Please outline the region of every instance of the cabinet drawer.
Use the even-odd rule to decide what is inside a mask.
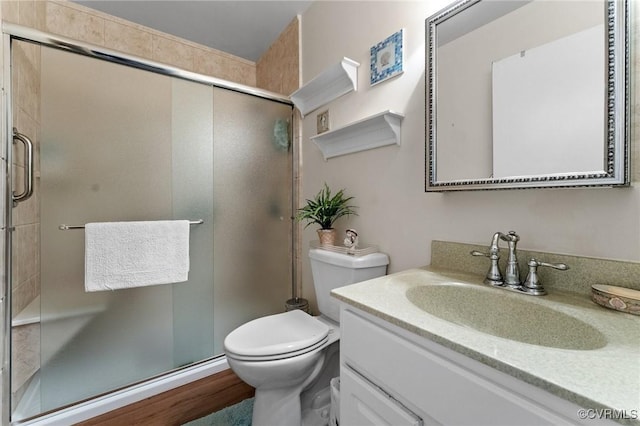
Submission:
[[[358,374],[347,367],[341,371],[341,402],[340,423],[344,425],[373,426],[390,425],[397,426],[422,426],[423,423],[419,416],[409,410],[380,389],[369,383]]]
[[[343,310],[341,318],[341,352],[343,366],[349,366],[373,383],[377,385],[422,417],[445,425],[560,425],[573,423],[570,419],[557,415],[526,397],[500,385],[462,365],[455,363],[348,310]]]

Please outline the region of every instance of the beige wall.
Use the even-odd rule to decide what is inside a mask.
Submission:
[[[350,226],[357,229],[365,242],[378,244],[391,257],[390,272],[428,264],[430,259],[430,242],[435,239],[487,245],[493,232],[515,230],[521,235],[521,247],[534,250],[640,261],[640,192],[637,188],[480,191],[453,193],[424,193],[425,125],[425,19],[445,6],[449,0],[428,1],[314,2],[302,17],[302,60],[303,84],[345,56],[360,62],[358,90],[340,98],[328,105],[332,129],[389,109],[404,114],[401,146],[391,146],[334,158],[325,162],[319,150],[309,139],[315,132],[317,111],[309,114],[302,123],[302,199],[313,196],[325,181],[334,189],[345,188],[359,206],[359,216],[337,222],[339,232]],[[372,87],[369,83],[369,48],[401,28],[405,29],[405,72],[400,76]],[[307,251],[310,239],[316,239],[313,226],[304,231],[302,240],[303,296],[315,300]],[[633,108],[632,134],[633,166],[638,164],[634,141],[638,134],[636,109]],[[638,95],[633,95],[632,106],[637,105]],[[633,86],[639,80],[636,72],[633,77]],[[632,23],[637,24],[637,7]],[[633,61],[638,61],[634,50]]]

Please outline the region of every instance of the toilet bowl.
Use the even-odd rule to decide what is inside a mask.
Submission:
[[[225,352],[231,369],[244,381],[256,389],[252,422],[253,426],[300,426],[302,422],[302,407],[317,389],[329,385],[330,378],[338,375],[339,310],[337,302],[331,299],[329,294],[332,289],[386,274],[388,258],[385,254],[378,253],[357,257],[312,248],[309,253],[318,303],[322,315],[315,317],[299,310],[266,316],[245,323],[230,333],[224,341]]]
[[[228,335],[225,341],[226,356],[230,367],[244,381],[256,389],[252,424],[257,426],[266,425],[301,426],[301,408],[300,393],[317,378],[324,364],[327,347],[338,339],[337,331],[326,323],[300,310],[263,317],[249,322],[241,326]]]

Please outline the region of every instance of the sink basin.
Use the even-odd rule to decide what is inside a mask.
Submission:
[[[406,296],[410,302],[425,312],[447,321],[498,337],[534,345],[563,349],[580,350],[591,350],[603,347],[607,344],[605,336],[592,326],[572,316],[530,300],[531,296],[510,294],[504,290],[461,284],[439,285],[419,286],[407,289]]]

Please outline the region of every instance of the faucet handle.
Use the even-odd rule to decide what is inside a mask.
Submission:
[[[489,257],[492,261],[497,261],[500,257],[500,256],[499,252],[497,252],[491,251],[487,253],[474,250],[469,253],[473,256]]]
[[[516,242],[520,241],[520,236],[514,231],[508,231],[507,234],[502,234],[500,238],[505,241],[510,242],[508,241],[513,242],[518,243]]]
[[[484,280],[484,283],[495,286],[502,286],[504,283],[503,277],[501,272],[499,269],[498,261],[500,257],[499,252],[493,250],[488,253],[486,253],[474,250],[469,253],[473,256],[478,256],[487,257],[491,259],[491,264]]]
[[[541,262],[535,259],[536,258],[531,258],[528,263],[529,271],[527,276],[522,286],[524,291],[529,294],[536,295],[542,295],[547,294],[545,290],[539,280],[537,273],[537,269],[539,266],[548,267],[560,270],[568,270],[569,268],[566,264],[562,263],[558,263],[554,264],[553,263]]]

